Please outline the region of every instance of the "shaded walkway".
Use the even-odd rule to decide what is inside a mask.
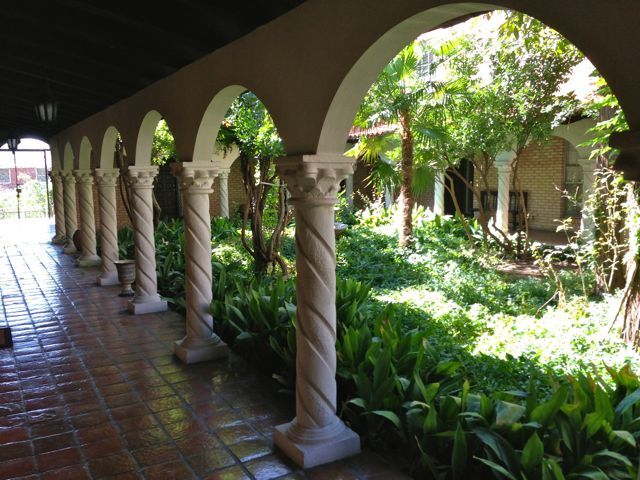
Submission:
[[[125,301],[117,296],[118,287],[97,287],[94,283],[97,269],[75,269],[72,257],[60,253],[58,248],[37,242],[52,236],[42,224],[39,236],[32,232],[16,241],[21,228],[4,229],[0,239],[0,292],[2,299],[0,322],[10,324],[15,344],[13,349],[0,349],[0,479],[17,478],[40,479],[129,478],[172,479],[206,478],[211,480],[268,479],[356,480],[402,478],[371,453],[303,473],[272,449],[272,427],[294,417],[292,399],[278,394],[273,383],[234,355],[227,361],[184,366],[172,356],[172,342],[184,335],[184,320],[173,312],[135,316],[125,313]]]

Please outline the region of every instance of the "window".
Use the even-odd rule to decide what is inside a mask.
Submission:
[[[46,169],[42,168],[37,168],[36,171],[37,177],[37,181],[42,182],[46,182]]]
[[[422,79],[431,81],[435,72],[436,62],[435,63],[436,58],[433,52],[426,50],[428,51],[423,52],[423,56],[419,61],[417,66],[418,74]]]
[[[0,169],[0,184],[11,184],[11,176],[10,169]]]
[[[581,216],[582,204],[583,176],[583,170],[577,160],[577,150],[570,145],[565,156],[566,161],[565,166],[565,190],[569,198],[565,198],[565,216],[577,217]]]

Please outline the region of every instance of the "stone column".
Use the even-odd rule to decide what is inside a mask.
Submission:
[[[353,202],[354,186],[354,177],[352,173],[346,177],[345,182],[345,194],[346,198],[349,208],[349,210],[353,210],[353,206],[354,200]]]
[[[434,182],[434,207],[433,209],[434,213],[441,216],[444,215],[445,193],[445,173],[439,170],[436,174]]]
[[[228,186],[228,179],[230,171],[230,168],[220,168],[218,173],[219,183],[219,193],[220,213],[220,217],[229,218],[229,209]]]
[[[213,192],[212,188],[213,182],[218,172],[217,166],[209,162],[183,162],[172,165],[174,175],[177,177],[183,199],[185,240],[185,279],[186,301],[186,336],[181,340],[176,342],[174,352],[183,362],[189,364],[228,356],[228,348],[213,331],[213,319],[208,310],[212,299],[211,223],[209,195]]]
[[[356,454],[360,451],[360,438],[343,424],[336,414],[336,303],[334,212],[340,181],[353,172],[352,160],[340,155],[304,155],[285,157],[276,161],[277,172],[286,182],[291,195],[290,200],[295,209],[296,223],[295,239],[296,243],[297,291],[296,417],[292,422],[276,427],[274,442],[280,448],[300,466],[307,468]]]
[[[509,193],[513,170],[513,161],[516,155],[512,152],[503,152],[497,155],[495,162],[495,166],[498,172],[498,182],[497,205],[495,223],[496,228],[506,234],[509,234]]]
[[[155,252],[152,197],[154,179],[158,172],[158,166],[133,166],[128,168],[128,180],[132,195],[135,255],[136,267],[136,290],[134,299],[129,303],[129,312],[136,314],[140,314],[163,311],[167,311],[167,302],[161,299],[157,291],[157,278]]]
[[[103,169],[97,168],[94,172],[98,189],[99,196],[101,248],[102,264],[102,272],[97,278],[97,282],[99,286],[117,285],[119,282],[116,268],[114,262],[119,259],[117,231],[116,188],[119,176],[119,169]]]
[[[585,158],[580,158],[576,161],[582,168],[583,177],[582,196],[582,204],[584,207],[584,204],[589,195],[593,192],[593,186],[595,179],[596,162],[595,159]],[[595,234],[595,226],[593,216],[587,212],[586,212],[583,207],[581,215],[581,231],[590,237]]]
[[[64,253],[70,254],[77,252],[76,248],[73,241],[73,235],[77,229],[76,193],[76,180],[72,171],[62,171],[63,187],[63,199],[64,207],[65,229],[67,241],[63,249]]]
[[[74,174],[78,186],[80,201],[79,200],[80,210],[81,228],[80,232],[81,238],[81,255],[78,260],[78,266],[83,267],[91,267],[100,265],[101,259],[97,255],[96,236],[95,219],[93,197],[93,185],[94,179],[91,170],[74,170]]]
[[[55,228],[55,234],[50,243],[61,245],[66,243],[65,228],[64,205],[64,192],[62,175],[60,171],[50,171],[49,174],[51,181],[53,196]]]

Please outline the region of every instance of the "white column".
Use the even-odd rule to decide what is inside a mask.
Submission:
[[[81,225],[80,233],[81,239],[81,254],[78,260],[78,266],[83,267],[91,267],[100,265],[101,259],[97,255],[96,237],[95,218],[93,196],[93,185],[94,179],[91,170],[74,170],[74,174],[78,186],[79,194],[80,215]]]
[[[184,162],[171,165],[178,180],[183,199],[185,239],[185,279],[186,301],[186,336],[181,340],[176,342],[174,352],[184,363],[190,364],[228,356],[228,348],[213,331],[213,319],[209,311],[212,298],[211,223],[209,195],[213,192],[212,185],[218,171],[217,167],[209,162]]]
[[[583,177],[582,204],[584,207],[584,203],[588,197],[593,193],[593,186],[595,179],[596,162],[595,159],[585,158],[580,158],[576,161],[582,167]],[[595,233],[595,224],[592,215],[583,208],[581,215],[581,231],[585,233],[588,236],[593,236]]]
[[[94,174],[98,188],[99,197],[101,246],[102,266],[102,272],[97,278],[97,282],[99,286],[117,285],[119,282],[116,268],[114,262],[119,259],[117,232],[116,188],[119,176],[119,169],[95,169]]]
[[[63,183],[63,199],[64,207],[65,229],[67,241],[63,249],[64,253],[70,254],[77,252],[76,248],[73,241],[73,236],[77,228],[76,192],[76,180],[71,171],[62,171]]]
[[[359,453],[360,449],[359,437],[347,427],[336,415],[336,303],[334,212],[340,181],[353,172],[352,160],[340,155],[302,155],[282,158],[276,161],[277,172],[286,182],[291,195],[290,202],[294,205],[296,220],[297,313],[296,400],[296,417],[292,422],[276,427],[274,443],[304,469]]]
[[[230,168],[220,168],[218,173],[219,183],[219,193],[220,213],[220,217],[229,218],[229,209],[228,186],[228,179],[230,171]]]
[[[441,216],[444,215],[445,193],[445,173],[439,170],[436,174],[434,182],[434,213]]]
[[[166,311],[168,307],[166,301],[162,300],[157,291],[157,280],[152,198],[154,179],[158,172],[158,166],[133,166],[128,168],[128,180],[132,195],[135,255],[136,265],[136,290],[134,299],[129,303],[129,311],[135,314],[141,314],[155,312]]]
[[[65,228],[64,205],[64,190],[62,176],[60,171],[50,171],[49,174],[51,181],[53,196],[55,228],[55,234],[51,241],[51,243],[60,245],[66,243]]]
[[[502,152],[496,156],[495,164],[498,174],[498,189],[497,198],[496,223],[496,228],[506,234],[509,234],[509,193],[513,170],[513,161],[515,158],[515,153],[511,152]]]
[[[345,182],[345,194],[348,205],[350,210],[353,210],[353,206],[354,200],[353,201],[354,187],[354,177],[352,173],[346,177]]]

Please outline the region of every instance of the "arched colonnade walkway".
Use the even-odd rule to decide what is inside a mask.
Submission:
[[[640,95],[636,85],[640,72],[640,43],[636,39],[638,16],[632,0],[620,0],[615,7],[605,2],[577,0],[555,1],[500,0],[494,4],[412,0],[398,2],[358,0],[312,0],[259,29],[58,134],[51,139],[57,239],[76,230],[78,213],[81,217],[83,249],[80,265],[95,265],[99,260],[95,253],[96,238],[92,190],[97,183],[100,210],[103,272],[99,280],[105,284],[114,280],[112,263],[117,257],[115,188],[118,172],[113,163],[114,144],[119,134],[132,165],[128,168],[127,179],[132,190],[136,249],[137,291],[130,310],[135,314],[166,310],[166,303],[157,295],[152,218],[151,191],[157,168],[150,164],[153,134],[159,119],[164,118],[174,134],[180,164],[174,170],[182,192],[186,237],[186,288],[187,302],[186,337],[176,343],[176,354],[188,364],[225,355],[227,349],[213,333],[208,307],[211,297],[209,194],[222,166],[214,155],[216,134],[229,105],[246,88],[254,92],[267,106],[283,139],[287,156],[276,161],[278,174],[286,181],[295,210],[298,284],[297,397],[296,419],[276,429],[275,443],[300,465],[309,466],[328,462],[359,451],[359,439],[336,416],[335,349],[335,252],[333,207],[340,181],[352,173],[352,160],[343,156],[345,141],[360,101],[386,63],[405,45],[425,31],[479,12],[505,7],[517,9],[535,17],[561,32],[588,56],[612,86],[633,129],[640,129]],[[615,142],[622,147],[629,176],[640,152],[640,133],[633,131],[617,136]],[[75,211],[75,195],[79,195],[80,212]]]

